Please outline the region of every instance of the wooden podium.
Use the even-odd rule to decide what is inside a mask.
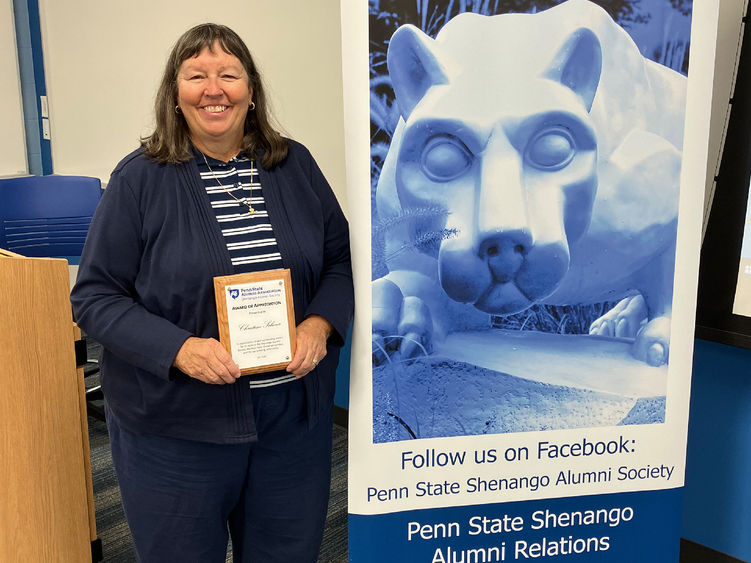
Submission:
[[[35,561],[74,563],[92,561],[92,546],[96,540],[92,481],[82,368],[76,368],[74,341],[80,339],[80,333],[72,321],[67,262],[60,259],[26,258],[0,249],[0,562]]]

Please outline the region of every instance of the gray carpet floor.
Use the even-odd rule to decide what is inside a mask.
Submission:
[[[103,561],[109,563],[123,563],[135,561],[131,535],[122,510],[120,494],[112,464],[107,431],[105,423],[88,417],[97,531],[103,547]],[[333,432],[332,481],[329,508],[323,542],[318,563],[345,563],[347,559],[347,430],[335,424]],[[228,551],[227,562],[231,562],[231,545]]]

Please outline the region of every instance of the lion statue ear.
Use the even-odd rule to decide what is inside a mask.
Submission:
[[[397,101],[402,117],[406,120],[425,94],[433,85],[449,83],[446,72],[436,56],[434,40],[412,25],[403,25],[396,30],[390,41],[387,56],[387,62],[389,73]]]
[[[547,69],[543,74],[544,77],[554,80],[571,89],[582,101],[589,113],[599,84],[602,67],[602,50],[599,40],[593,32],[586,28],[580,28],[573,32],[559,49]]]

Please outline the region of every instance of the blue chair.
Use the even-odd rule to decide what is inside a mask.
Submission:
[[[78,176],[62,176],[53,175],[19,177],[0,180],[0,247],[28,257],[43,257],[66,258],[71,265],[78,263],[92,216],[101,196],[101,185],[98,178]]]
[[[0,247],[28,257],[65,258],[71,264],[78,264],[92,217],[101,197],[101,184],[98,178],[78,176],[31,176],[0,179]],[[86,390],[87,413],[104,421],[104,412],[99,402],[102,398],[99,385]],[[84,368],[85,377],[99,372],[96,360],[89,360]]]

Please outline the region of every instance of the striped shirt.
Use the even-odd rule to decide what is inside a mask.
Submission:
[[[255,162],[250,159],[242,152],[227,163],[202,155],[197,160],[200,175],[223,234],[236,273],[263,271],[282,267],[282,261],[266,208]]]
[[[249,159],[244,150],[226,163],[196,151],[198,167],[203,185],[209,198],[226,243],[235,273],[255,272],[281,268],[283,264],[266,207],[257,169],[253,160]],[[278,372],[251,375],[250,388],[267,387],[292,381],[296,378],[293,374],[273,375]]]

